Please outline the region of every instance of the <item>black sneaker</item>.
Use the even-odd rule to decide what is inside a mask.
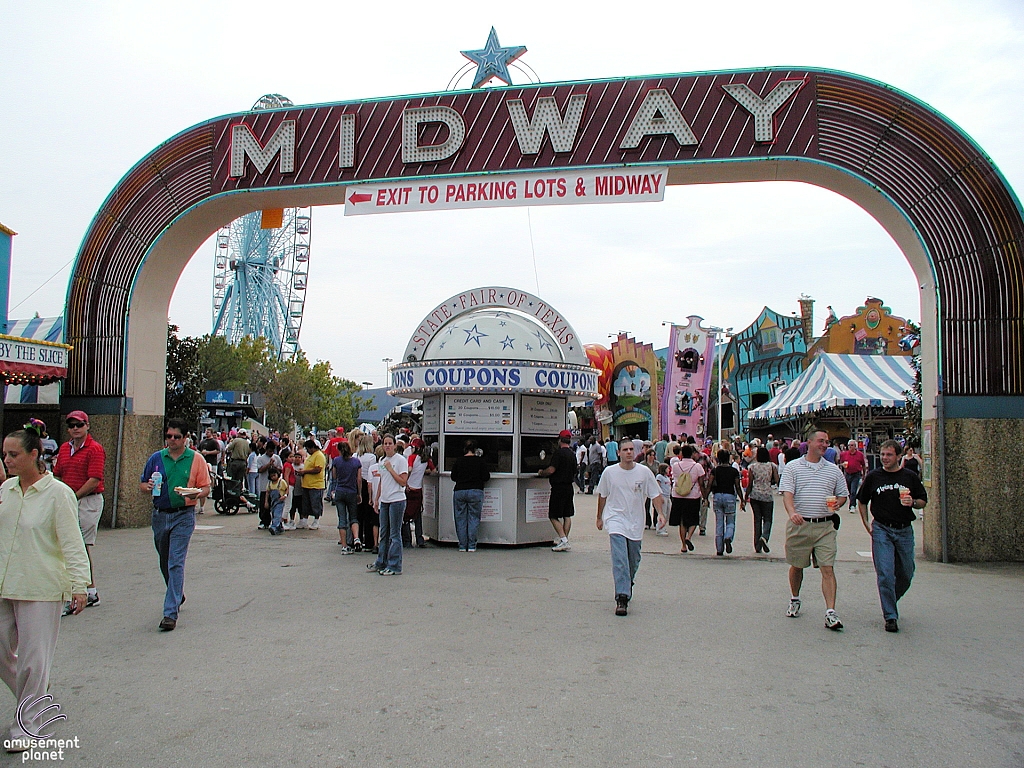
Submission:
[[[770,553],[770,549],[767,541],[764,537],[760,537],[759,541],[761,549],[764,553]]]
[[[100,598],[98,592],[87,594],[87,600],[86,607],[92,607],[100,605]]]
[[[363,552],[363,545],[360,539],[356,539],[353,544],[353,550],[356,552]]]
[[[732,539],[724,539],[725,552],[730,554],[733,552],[732,543]]]
[[[885,619],[885,632],[898,633],[899,631],[898,623],[896,619]]]
[[[626,616],[628,612],[627,606],[629,598],[627,596],[619,594],[615,598],[616,602],[615,613],[616,616]]]

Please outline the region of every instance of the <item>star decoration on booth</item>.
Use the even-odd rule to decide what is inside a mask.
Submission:
[[[539,346],[541,350],[553,348],[552,344],[544,338],[543,334],[539,331],[535,331],[533,335],[534,335],[538,338]]]
[[[467,333],[467,338],[463,344],[467,346],[470,341],[475,341],[479,348],[481,338],[489,335],[478,330],[477,326],[475,323],[471,330],[463,329],[462,330]]]
[[[503,349],[514,348],[513,343],[515,340],[508,335],[506,335],[505,339],[500,342],[502,345]]]
[[[477,69],[473,82],[472,88],[480,88],[493,78],[497,78],[507,85],[511,85],[511,77],[508,71],[508,66],[527,51],[525,46],[501,47],[493,26],[489,34],[484,48],[480,50],[461,51],[462,55],[477,65]]]

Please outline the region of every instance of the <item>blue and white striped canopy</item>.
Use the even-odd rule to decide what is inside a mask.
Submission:
[[[834,407],[851,406],[905,407],[906,401],[904,391],[911,389],[915,376],[908,356],[819,354],[812,362],[809,367],[778,395],[760,407],[747,412],[750,419],[780,419],[820,411]]]

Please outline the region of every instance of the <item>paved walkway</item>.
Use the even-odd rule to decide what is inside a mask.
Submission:
[[[677,539],[648,536],[629,617],[614,617],[607,537],[594,529],[594,497],[577,496],[578,515],[570,553],[486,548],[472,556],[439,546],[406,552],[405,574],[393,579],[365,573],[369,555],[340,556],[334,526],[272,537],[256,530],[255,516],[202,516],[199,524],[224,526],[195,533],[185,578],[188,600],[174,633],[158,633],[163,587],[148,530],[101,531],[96,554],[102,605],[63,622],[51,691],[68,716],[57,735],[80,738],[81,749],[65,753],[68,763],[90,766],[232,767],[242,765],[351,766],[629,766],[633,765],[774,766],[1024,766],[1024,685],[1022,681],[1024,570],[1021,566],[946,566],[923,562],[902,607],[901,634],[884,633],[870,560],[856,553],[869,547],[855,515],[844,514],[837,571],[842,634],[824,630],[817,574],[807,574],[803,617],[784,618],[788,597],[780,521],[771,556],[753,556],[748,513],[741,514],[735,555],[716,559],[711,536],[699,540],[696,554],[678,555]],[[13,717],[13,697],[6,696],[4,717]]]

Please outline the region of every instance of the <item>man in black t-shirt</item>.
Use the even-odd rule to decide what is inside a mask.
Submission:
[[[872,538],[872,555],[886,631],[899,632],[897,603],[909,589],[915,570],[914,554],[915,544],[911,523],[917,518],[912,509],[921,509],[927,504],[927,494],[919,477],[913,472],[899,467],[900,446],[895,440],[887,440],[881,444],[879,455],[883,467],[871,471],[864,480],[857,495],[858,507],[864,525]],[[868,522],[868,503],[874,521]]]
[[[574,509],[572,482],[576,473],[576,458],[574,453],[569,447],[572,432],[563,429],[559,434],[559,444],[553,453],[550,465],[539,471],[538,476],[549,477],[550,486],[549,519],[559,539],[551,549],[555,552],[569,551],[571,547],[568,540]]]

